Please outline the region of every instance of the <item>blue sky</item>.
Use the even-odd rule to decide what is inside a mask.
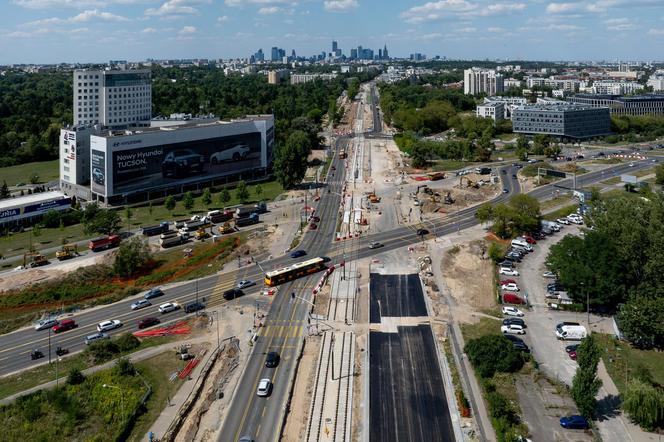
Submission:
[[[330,50],[331,40],[336,39],[345,53],[359,45],[376,49],[387,44],[391,56],[406,56],[413,52],[467,59],[497,58],[551,60],[647,60],[664,58],[664,0],[433,0],[214,0],[0,0],[0,63],[104,62],[110,59],[142,60],[148,58],[216,58],[247,57],[261,47],[267,54],[274,45],[306,55]]]

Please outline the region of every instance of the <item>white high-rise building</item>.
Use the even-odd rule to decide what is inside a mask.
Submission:
[[[474,67],[470,69],[464,70],[464,93],[467,94],[474,95],[484,93],[490,96],[504,91],[504,78],[502,74],[498,73],[494,70],[486,70]]]
[[[109,128],[133,125],[142,121],[148,122],[152,117],[151,100],[151,74],[149,70],[75,70],[73,74],[73,118],[75,126],[99,124]]]

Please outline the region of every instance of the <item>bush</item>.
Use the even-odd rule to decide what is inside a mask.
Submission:
[[[69,371],[66,382],[69,385],[77,385],[81,384],[85,381],[85,377],[81,371],[77,368],[73,368]]]
[[[490,259],[495,263],[497,263],[503,259],[505,252],[504,248],[502,247],[498,244],[494,242],[491,242],[488,252]]]
[[[509,340],[503,336],[499,335],[487,335],[479,338],[470,340],[466,345],[464,349],[478,374],[482,377],[486,378],[490,378],[497,372],[513,372],[519,370],[523,365],[524,361],[519,351],[515,349]]]
[[[115,365],[115,369],[117,373],[121,376],[133,376],[136,374],[136,370],[132,362],[128,358],[124,357],[119,359],[118,359]]]
[[[120,352],[126,352],[134,349],[140,346],[140,340],[130,333],[125,333],[115,339],[115,343],[116,343]]]
[[[92,358],[95,363],[104,362],[111,359],[120,352],[117,344],[113,341],[106,339],[91,343],[84,352]]]
[[[664,390],[640,379],[633,379],[627,384],[627,389],[624,396],[623,407],[632,420],[636,422],[646,430],[651,431],[655,428],[660,427],[664,424]]]

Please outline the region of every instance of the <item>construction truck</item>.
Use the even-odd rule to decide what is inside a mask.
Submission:
[[[370,202],[373,203],[379,203],[381,200],[381,198],[376,195],[374,189],[368,196]]]
[[[78,254],[77,251],[77,246],[74,244],[69,244],[67,245],[63,245],[60,250],[56,251],[56,258],[61,261],[64,260],[69,259],[73,257]]]
[[[121,240],[120,236],[116,235],[111,235],[107,237],[98,238],[91,240],[88,245],[89,249],[95,252],[108,249],[119,246]]]
[[[339,157],[340,159],[344,159],[347,158],[347,154],[345,150],[340,150],[339,153]]]
[[[440,180],[445,178],[445,174],[442,172],[436,172],[428,174],[428,176],[430,181],[435,181]]]
[[[229,222],[225,222],[223,225],[218,227],[219,232],[222,234],[228,234],[233,233],[236,231],[235,227],[230,224]]]
[[[449,191],[445,197],[444,201],[444,205],[445,204],[449,205],[454,204],[455,200],[451,197],[451,193]]]
[[[49,264],[49,262],[44,255],[34,252],[29,252],[24,255],[24,261],[23,266],[26,267],[28,266],[32,268]]]
[[[259,215],[255,213],[253,213],[249,216],[244,218],[237,219],[235,223],[236,227],[242,227],[251,225],[255,224],[259,222]]]
[[[197,240],[203,240],[209,237],[210,235],[204,228],[200,228],[195,232],[194,237]]]

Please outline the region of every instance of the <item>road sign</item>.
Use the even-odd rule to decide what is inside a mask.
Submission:
[[[561,171],[553,170],[549,169],[545,169],[545,175],[550,176],[565,178],[566,177],[566,173]]]

